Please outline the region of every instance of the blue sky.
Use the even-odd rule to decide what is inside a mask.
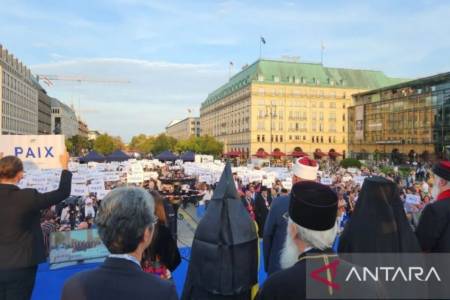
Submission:
[[[450,70],[450,3],[446,1],[397,1],[389,0],[367,1],[225,1],[156,1],[146,0],[36,1],[2,0],[0,15],[0,42],[30,67],[35,74],[81,75],[92,78],[127,79],[132,83],[123,85],[56,82],[53,87],[48,88],[48,93],[69,104],[80,104],[82,115],[91,128],[122,136],[126,140],[138,133],[154,134],[162,131],[171,120],[185,118],[189,107],[198,114],[199,105],[211,91],[227,80],[229,60],[234,62],[235,72],[243,65],[255,61],[259,54],[259,36],[264,36],[267,42],[263,51],[263,57],[277,59],[284,55],[299,56],[301,61],[320,62],[320,46],[322,39],[325,45],[324,64],[328,66],[383,70],[389,76],[414,78]]]

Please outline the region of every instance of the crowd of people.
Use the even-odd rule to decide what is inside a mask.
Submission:
[[[71,176],[67,154],[61,160],[62,171],[58,190],[42,194],[32,189],[20,189],[16,187],[24,175],[22,162],[13,156],[0,159],[0,196],[5,201],[0,220],[0,294],[8,299],[29,299],[34,285],[37,265],[45,260],[49,253],[49,240],[52,232],[72,230],[97,229],[101,239],[111,254],[99,269],[78,275],[66,282],[62,299],[101,299],[144,298],[178,298],[171,280],[173,271],[180,265],[181,259],[177,243],[178,209],[190,205],[205,205],[206,212],[197,229],[192,247],[189,268],[182,299],[301,299],[305,297],[305,262],[310,254],[321,257],[333,257],[340,253],[395,252],[450,252],[450,162],[441,162],[434,165],[420,164],[411,167],[408,175],[403,178],[397,170],[383,174],[379,166],[345,169],[330,161],[317,161],[306,156],[296,159],[288,169],[291,178],[276,178],[272,181],[262,180],[250,181],[227,165],[220,180],[203,181],[201,176],[186,173],[182,165],[160,164],[144,171],[154,172],[156,176],[124,186],[120,183],[105,183],[111,191],[101,198],[95,193],[82,196],[70,196]],[[264,269],[270,277],[257,293],[254,270],[258,268],[258,237],[263,243]],[[130,284],[123,287],[112,288],[111,294],[97,287],[105,282],[114,282],[118,277]],[[137,276],[132,282],[121,275],[119,270]],[[140,270],[157,276],[161,281],[140,274]],[[228,282],[228,276],[240,278],[240,283]],[[81,242],[73,247],[79,249],[84,248]],[[216,271],[226,277],[213,275]]]

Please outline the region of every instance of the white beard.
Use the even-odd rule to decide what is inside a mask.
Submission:
[[[286,236],[285,246],[282,250],[280,260],[280,264],[282,269],[286,269],[291,267],[297,263],[299,255],[302,253],[298,248],[296,244],[292,241],[292,239],[288,233]]]
[[[440,193],[438,185],[436,179],[435,181],[432,188],[431,192],[432,198],[433,196],[433,201],[435,201]]]

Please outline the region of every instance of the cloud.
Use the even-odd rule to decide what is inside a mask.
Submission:
[[[192,109],[198,113],[199,107],[201,103],[213,89],[226,81],[227,75],[226,67],[213,64],[190,64],[123,58],[85,58],[80,59],[64,60],[51,63],[32,65],[31,70],[37,74],[54,74],[62,76],[76,76],[87,79],[111,81],[118,80],[129,80],[130,84],[99,83],[54,81],[54,86],[47,88],[49,94],[69,104],[73,104],[77,110],[79,101],[82,110],[97,110],[98,113],[81,113],[91,128],[109,132],[113,134],[120,135],[127,141],[133,135],[140,133],[155,134],[163,131],[166,125],[173,119],[178,119],[186,117],[188,108]]]

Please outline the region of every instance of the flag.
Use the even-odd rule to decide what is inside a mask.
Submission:
[[[189,114],[192,112],[190,108],[187,109],[187,110]]]
[[[325,46],[322,40],[321,43],[321,49],[322,51],[325,50]]]
[[[264,44],[266,44],[266,39],[265,41],[264,37],[261,36],[261,42]]]
[[[234,64],[231,60],[229,63],[230,66],[234,66]]]

